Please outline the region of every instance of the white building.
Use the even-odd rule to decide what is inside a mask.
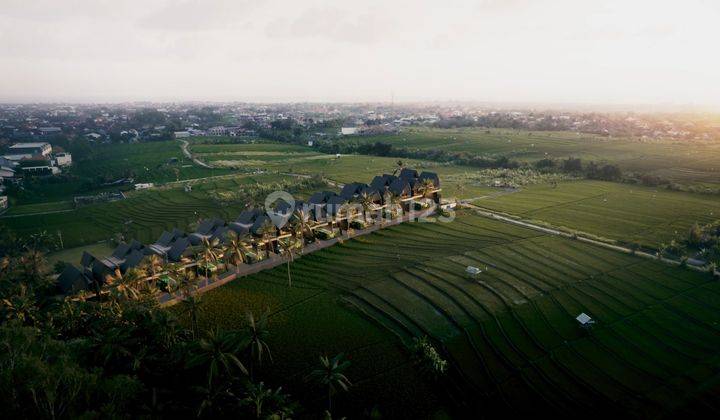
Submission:
[[[356,127],[342,127],[341,130],[340,134],[344,136],[347,135],[354,135],[358,133],[359,129]]]
[[[62,152],[54,154],[55,162],[56,166],[62,167],[65,166],[70,166],[72,163],[72,157],[70,153]]]
[[[52,148],[50,144],[46,142],[35,142],[33,143],[18,143],[10,146],[8,153],[4,157],[9,160],[16,161],[27,158],[31,158],[35,156],[49,156],[52,152]]]

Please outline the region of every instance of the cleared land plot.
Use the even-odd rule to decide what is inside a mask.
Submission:
[[[451,382],[467,392],[465,397],[491,410],[550,408],[564,414],[593,411],[598,413],[619,412],[648,417],[683,409],[690,400],[711,399],[718,388],[705,387],[715,381],[720,362],[720,285],[707,275],[684,270],[464,213],[452,224],[406,224],[365,236],[300,258],[292,265],[293,287],[288,289],[285,268],[278,268],[228,284],[205,295],[205,327],[234,325],[247,305],[261,306],[270,301],[274,347],[293,349],[295,358],[279,359],[273,369],[284,372],[290,363],[299,377],[309,369],[302,360],[323,347],[345,352],[338,340],[363,348],[371,342],[369,326],[356,320],[346,325],[336,321],[349,316],[346,305],[402,342],[419,335],[429,335],[456,369],[451,374]],[[381,393],[387,385],[378,370],[392,371],[391,363],[404,364],[395,351],[386,359],[382,352],[355,365],[353,374],[362,377],[369,372],[379,375],[372,388]],[[573,319],[583,311],[598,321],[593,330],[585,330]],[[484,272],[473,279],[464,273],[467,265],[479,266]],[[306,325],[311,325],[313,335],[305,334]],[[306,302],[324,302],[319,308]],[[251,303],[257,296],[263,303]]]
[[[246,171],[261,169],[265,170],[312,175],[318,173],[340,183],[355,182],[369,182],[375,174],[391,173],[397,169],[397,158],[356,155],[342,155],[339,159],[334,155],[319,153],[310,147],[258,141],[254,143],[232,144],[193,144],[190,149],[200,159],[214,165],[230,167]],[[415,160],[402,159],[404,164],[420,171],[427,170],[438,173],[441,177],[452,174],[457,175],[474,171],[472,168]],[[449,196],[476,197],[492,192],[490,188],[476,185],[465,185],[462,191],[458,189],[458,182],[452,181],[443,183],[444,195]]]
[[[704,224],[720,219],[720,196],[675,192],[652,188],[596,181],[561,182],[555,187],[551,185],[538,185],[528,186],[515,193],[474,201],[477,205],[492,210],[521,216],[527,219],[547,221],[552,224],[616,240],[633,241],[652,247],[685,235],[692,223]]]

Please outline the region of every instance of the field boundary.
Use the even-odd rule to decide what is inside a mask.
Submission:
[[[583,236],[584,232],[572,233],[564,232],[558,228],[542,226],[520,219],[516,219],[487,209],[468,202],[461,202],[460,205],[473,210],[482,216],[529,228],[553,235],[576,240],[620,252],[645,258],[663,262],[670,265],[678,266],[682,263],[677,260],[664,257],[660,257],[644,251],[635,250],[615,244],[609,243]],[[706,267],[707,262],[689,257],[687,261],[687,267],[698,271],[707,272],[710,270]]]

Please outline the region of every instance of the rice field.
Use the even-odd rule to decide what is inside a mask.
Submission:
[[[115,234],[125,231],[129,237],[145,242],[152,242],[158,238],[163,230],[170,230],[174,227],[185,229],[202,218],[215,217],[235,219],[247,203],[220,203],[212,198],[212,194],[224,191],[234,191],[255,183],[266,183],[292,179],[290,176],[270,175],[241,176],[199,181],[193,187],[192,192],[186,192],[179,186],[168,188],[131,192],[126,200],[88,205],[66,212],[0,218],[0,223],[5,224],[18,235],[23,236],[43,231],[55,236],[61,235],[65,249],[111,239]]]
[[[602,161],[618,164],[623,170],[654,174],[685,184],[701,184],[717,186],[720,181],[720,145],[717,141],[682,141],[627,138],[616,138],[571,132],[534,132],[523,130],[468,128],[450,129],[409,128],[396,135],[375,136],[354,138],[357,142],[388,142],[399,148],[416,149],[440,149],[451,152],[465,152],[492,157],[501,155],[522,161],[536,161],[547,157],[558,159],[570,157],[578,157],[584,160]]]
[[[607,238],[629,242],[634,241],[649,247],[656,247],[662,242],[668,242],[674,238],[684,237],[693,223],[705,224],[720,219],[720,197],[713,195],[702,195],[623,184],[595,181],[560,182],[556,185],[530,185],[517,192],[487,199],[478,199],[473,203],[491,210],[522,216],[527,219],[544,221],[554,225],[581,231]]]
[[[280,348],[274,369],[293,378],[305,375],[318,351],[346,352],[354,362],[351,378],[365,385],[351,399],[361,401],[381,401],[386,393],[397,398],[397,387],[410,387],[402,399],[387,403],[401,408],[437,395],[440,390],[419,386],[400,344],[419,336],[428,336],[453,367],[444,385],[454,406],[477,409],[489,413],[548,410],[564,415],[587,413],[650,417],[686,412],[703,413],[720,409],[715,399],[720,391],[720,284],[708,275],[685,270],[465,213],[451,223],[412,223],[386,229],[297,259],[292,265],[293,287],[288,287],[284,266],[244,278],[204,295],[203,323],[206,328],[239,326],[244,308],[271,308],[272,348]],[[598,323],[589,330],[580,327],[574,318],[584,311]],[[484,271],[472,279],[464,271],[469,264]]]

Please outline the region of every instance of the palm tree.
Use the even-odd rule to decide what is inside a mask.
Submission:
[[[208,332],[206,336],[196,342],[188,362],[189,367],[194,367],[203,366],[207,369],[208,381],[208,388],[212,389],[213,382],[219,377],[226,376],[233,377],[236,370],[246,375],[247,370],[237,356],[240,350],[239,344],[232,333],[223,332],[218,329],[215,329]]]
[[[111,298],[118,300],[136,300],[140,297],[140,293],[138,285],[142,281],[143,277],[137,269],[129,269],[124,275],[119,268],[116,268],[113,274],[106,275],[105,279],[105,283],[109,290]]]
[[[0,301],[0,309],[5,320],[17,319],[24,325],[36,325],[40,311],[36,305],[35,299],[31,293],[28,293],[28,287],[24,284],[20,284],[19,291],[11,296]]]
[[[288,279],[288,284],[290,288],[292,285],[291,270],[290,266],[294,259],[294,250],[302,248],[302,241],[296,236],[292,235],[288,237],[277,241],[280,248],[281,255],[286,256],[287,271]]]
[[[191,324],[191,329],[193,338],[197,338],[199,331],[198,315],[202,311],[200,295],[196,293],[192,293],[185,290],[183,298],[180,302],[182,312],[188,314],[190,318]]]
[[[200,257],[199,260],[202,261],[205,273],[205,277],[208,277],[210,270],[210,266],[217,263],[219,260],[220,253],[218,249],[219,240],[215,239],[211,241],[204,237],[201,244],[201,249],[199,253]]]
[[[272,356],[266,340],[270,333],[268,326],[268,312],[266,311],[256,320],[252,312],[248,312],[246,316],[247,323],[244,330],[246,334],[246,343],[249,349],[250,377],[252,381],[255,362],[261,367],[264,355],[266,353],[272,363]]]
[[[434,182],[430,179],[424,179],[418,187],[417,189],[418,193],[422,194],[424,198],[431,198],[427,196],[430,192],[435,190],[435,186]]]
[[[151,288],[155,289],[157,281],[158,274],[162,271],[164,262],[160,256],[155,254],[152,254],[146,258],[144,263],[141,267],[150,278]]]
[[[292,230],[298,235],[303,238],[303,246],[306,241],[311,242],[315,239],[315,235],[308,222],[309,216],[303,206],[300,205],[296,206],[290,221]]]
[[[341,390],[346,392],[352,384],[343,372],[348,368],[351,362],[343,360],[343,354],[341,353],[330,359],[326,356],[320,356],[321,366],[310,373],[310,378],[322,386],[327,388],[327,395],[328,411],[331,412],[332,408],[332,396]]]
[[[253,407],[255,418],[282,419],[288,418],[293,412],[292,404],[289,400],[289,396],[283,392],[281,386],[275,390],[271,388],[266,388],[263,382],[257,384],[250,382],[247,387],[247,391],[241,401],[241,405],[249,405]],[[263,410],[268,414],[263,416]]]
[[[240,236],[236,233],[231,231],[228,238],[227,246],[228,262],[236,266],[236,270],[239,270],[239,265],[246,263],[247,259],[247,250],[243,241],[240,240]]]
[[[404,164],[402,160],[398,160],[396,163],[396,167],[393,171],[393,175],[395,175],[403,169],[405,165]]]
[[[366,191],[362,191],[358,196],[355,201],[362,207],[363,222],[368,223],[368,219],[367,215],[369,211],[373,208],[374,202],[371,195]]]
[[[271,239],[277,235],[277,229],[271,219],[267,218],[263,223],[258,230],[258,234],[260,234],[261,238],[264,243],[266,253],[266,257],[270,258],[271,244]]]

